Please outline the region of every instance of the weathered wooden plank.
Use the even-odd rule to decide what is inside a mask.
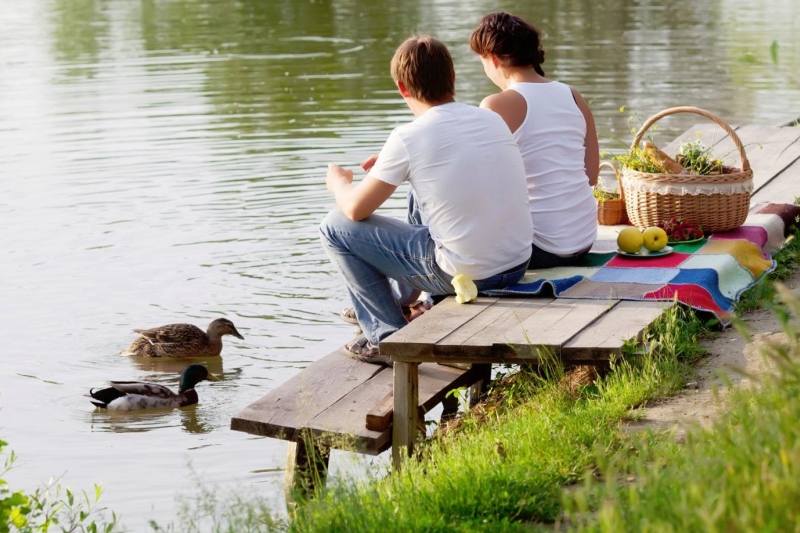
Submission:
[[[453,389],[471,385],[483,377],[483,373],[474,368],[465,370],[433,363],[419,365],[419,403],[425,414],[435,406],[442,402],[447,392]]]
[[[572,338],[562,347],[561,354],[562,360],[572,362],[608,360],[612,355],[621,355],[625,342],[639,337],[648,326],[659,317],[662,312],[674,304],[670,301],[621,301],[619,304]]]
[[[380,446],[388,443],[388,435],[381,438],[382,430],[371,430],[365,426],[365,414],[368,409],[382,400],[386,394],[391,394],[393,385],[392,376],[392,369],[387,367],[380,367],[381,371],[338,400],[331,399],[328,407],[309,421],[305,427],[311,430],[318,436],[322,437],[334,447],[340,449],[349,449],[359,451],[363,453],[376,453]]]
[[[785,169],[757,192],[751,199],[751,204],[764,202],[783,203],[793,203],[795,198],[800,195],[800,158],[791,165]]]
[[[769,182],[800,157],[800,128],[780,128],[752,149],[747,148],[747,156],[753,169],[753,181],[756,192]]]
[[[395,362],[393,368],[394,414],[394,424],[392,430],[392,454],[394,471],[398,472],[404,460],[412,455],[416,438],[418,415],[418,363],[411,363]]]
[[[473,355],[491,355],[493,346],[498,338],[504,338],[505,333],[514,327],[520,324],[551,302],[554,298],[501,298],[486,310],[445,337],[437,343],[434,349],[437,354],[448,355],[467,352]]]
[[[800,157],[800,128],[779,128],[771,126],[748,125],[736,130],[752,168],[753,172],[754,191],[757,191],[772,180],[779,173]],[[740,155],[731,138],[726,138],[714,147],[714,152],[718,157],[723,157],[726,165],[741,167],[741,160]]]
[[[232,417],[231,422],[231,429],[259,435],[292,440],[296,440],[298,436],[297,432],[324,410],[334,401],[341,398],[382,370],[381,366],[365,364],[347,357],[341,349],[315,362],[283,384]]]
[[[376,404],[366,413],[366,429],[374,431],[382,431],[389,427],[391,423],[393,415],[393,393],[390,391]]]
[[[454,298],[450,297],[439,303],[423,315],[425,320],[417,319],[388,337],[380,343],[381,352],[390,356],[400,353],[406,356],[432,354],[434,345],[453,331],[489,308],[496,302],[497,298],[480,297],[475,301],[465,305],[456,303]]]
[[[781,128],[758,145],[752,149],[748,148],[748,154],[754,173],[754,194],[764,187],[800,158],[800,126],[791,128]]]
[[[720,126],[715,123],[705,119],[705,121],[696,124],[677,137],[661,149],[667,153],[674,156],[677,152],[678,147],[685,142],[701,139],[706,146],[710,147],[714,146],[729,136]],[[738,128],[731,124],[731,128],[736,132]],[[647,138],[647,133],[644,137]]]
[[[752,167],[757,160],[759,151],[757,148],[765,143],[769,137],[777,133],[778,129],[773,126],[755,125],[747,125],[736,129],[735,131],[741,142]],[[727,136],[714,145],[713,150],[713,155],[723,160],[723,164],[738,168],[742,167],[740,154],[732,139]]]
[[[615,306],[619,301],[587,300],[576,300],[560,299],[552,302],[525,321],[508,332],[504,340],[499,339],[495,346],[499,353],[513,351],[518,358],[526,358],[537,359],[539,349],[551,350],[556,355],[560,354],[561,347],[577,334]]]
[[[484,377],[485,372],[480,372],[476,369],[463,370],[431,363],[426,363],[419,366],[419,405],[423,414],[429,411],[444,400],[445,396],[450,390],[471,385]],[[382,431],[388,428],[392,421],[393,415],[393,395],[391,391],[391,382],[389,382],[389,391],[367,412],[365,420],[361,418],[361,423],[370,431]],[[372,386],[377,377],[369,381],[363,386]],[[360,412],[363,416],[363,409],[369,403],[362,403]],[[380,377],[387,375],[391,372],[383,372]],[[349,400],[352,394],[342,400]],[[335,405],[330,411],[336,412]]]

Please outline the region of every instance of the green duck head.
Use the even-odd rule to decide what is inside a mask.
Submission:
[[[210,374],[205,366],[197,364],[193,364],[186,367],[181,374],[179,390],[182,392],[192,389],[201,381],[205,380],[214,381],[220,381],[220,379]]]

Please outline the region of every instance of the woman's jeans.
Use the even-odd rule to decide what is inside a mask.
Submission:
[[[374,214],[361,221],[352,221],[337,209],[329,213],[320,225],[321,241],[332,262],[343,276],[359,323],[370,343],[374,345],[407,324],[400,303],[391,288],[390,280],[396,280],[403,286],[436,295],[454,294],[451,276],[440,269],[434,257],[435,244],[427,226],[412,224]],[[479,291],[504,288],[519,281],[525,273],[527,266],[526,262],[506,272],[475,282]]]
[[[589,249],[571,255],[566,257],[555,254],[542,249],[536,245],[532,243],[532,256],[528,268],[531,270],[536,270],[544,268],[549,268],[567,266],[572,266],[580,264],[583,258],[589,253]]]

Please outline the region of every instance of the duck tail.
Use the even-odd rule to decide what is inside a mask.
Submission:
[[[110,403],[116,399],[126,395],[125,393],[121,392],[111,386],[110,388],[96,390],[92,388],[87,396],[90,398],[90,402],[94,405],[101,408],[107,408]]]

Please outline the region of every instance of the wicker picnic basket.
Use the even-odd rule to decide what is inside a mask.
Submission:
[[[657,113],[645,122],[636,134],[630,150],[637,148],[647,130],[658,120],[669,115],[680,113],[695,113],[716,122],[730,137],[740,154],[742,168],[724,167],[720,175],[672,174],[660,174],[637,171],[622,167],[622,186],[624,190],[626,210],[631,223],[640,228],[654,226],[673,217],[681,217],[701,227],[706,232],[722,232],[732,230],[740,226],[746,219],[753,187],[752,172],[741,141],[729,125],[713,113],[694,107],[675,107]]]
[[[610,168],[616,176],[620,198],[616,199],[598,200],[597,205],[597,220],[600,225],[615,225],[627,223],[627,216],[623,189],[619,172],[615,166],[609,162],[605,161],[600,163],[600,168]],[[596,190],[598,185],[594,185]]]

